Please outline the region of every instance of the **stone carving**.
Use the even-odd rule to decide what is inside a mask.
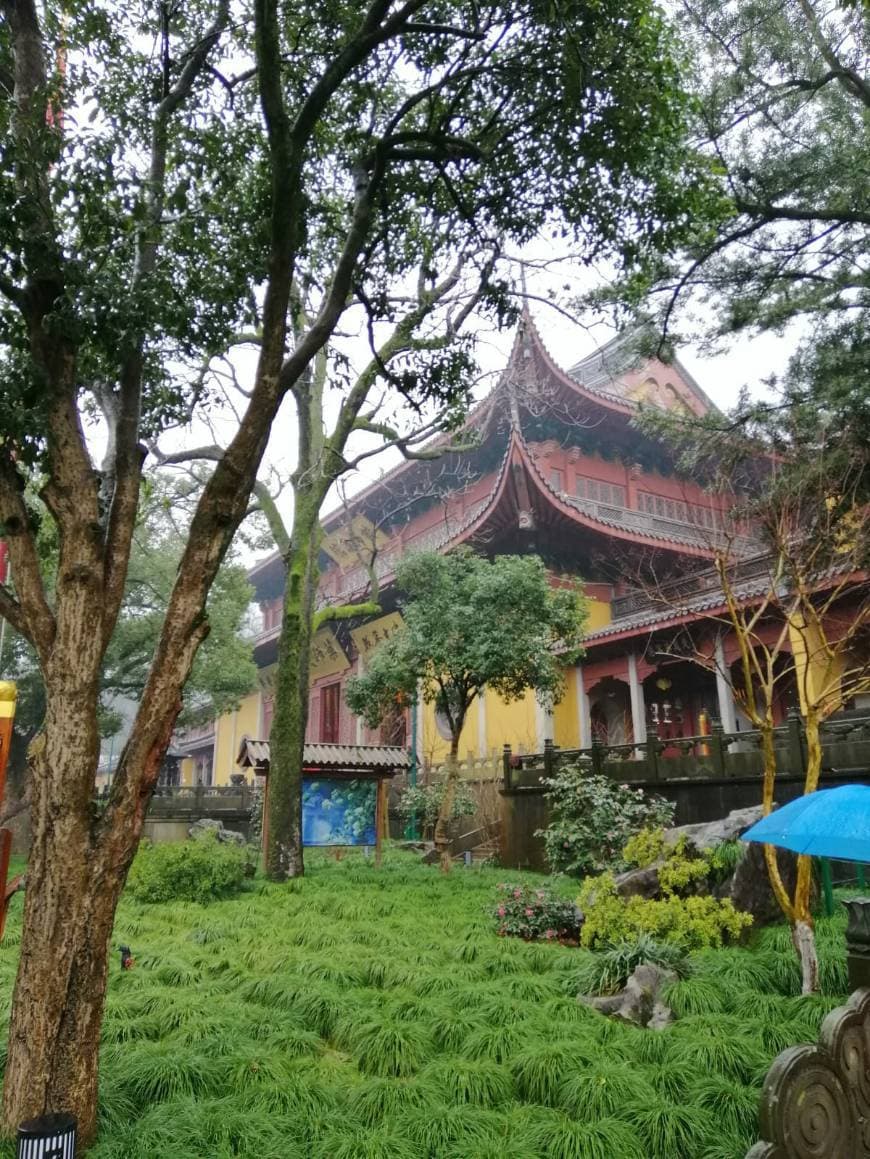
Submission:
[[[760,1132],[763,1139],[747,1152],[746,1159],[866,1159],[870,1154],[870,988],[861,988],[853,993],[846,1005],[831,1012],[821,1025],[819,1045],[800,1045],[785,1050],[774,1061],[765,1080],[760,1106]]]
[[[638,1026],[653,1030],[662,1029],[673,1021],[672,1011],[664,1002],[661,996],[662,989],[677,978],[674,973],[651,963],[643,963],[637,967],[627,981],[625,988],[614,996],[579,996],[578,1000],[601,1013]]]

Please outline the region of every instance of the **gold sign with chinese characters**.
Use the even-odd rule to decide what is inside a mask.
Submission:
[[[314,636],[311,643],[310,664],[310,678],[314,680],[324,677],[341,673],[350,667],[349,661],[332,632],[325,628],[319,630]]]
[[[369,656],[382,642],[390,637],[401,625],[403,621],[400,612],[396,612],[372,621],[352,631],[351,636],[360,657],[365,661]]]
[[[343,568],[367,565],[375,551],[382,548],[388,542],[387,537],[362,515],[356,515],[349,523],[326,535],[321,542],[322,549]]]

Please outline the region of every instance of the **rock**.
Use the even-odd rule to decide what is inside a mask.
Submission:
[[[674,973],[651,963],[643,963],[637,967],[627,981],[625,988],[618,995],[601,997],[581,996],[579,1000],[599,1012],[643,1028],[662,1029],[673,1021],[672,1010],[661,1000],[661,989],[677,978]]]
[[[218,842],[225,843],[234,843],[242,845],[246,843],[243,834],[225,829],[222,821],[210,818],[200,818],[192,824],[188,830],[188,835],[192,838],[198,838],[213,832]]]
[[[660,860],[646,867],[630,870],[616,876],[614,880],[617,894],[624,898],[639,896],[648,900],[660,897],[659,869],[664,862]]]
[[[681,826],[666,830],[664,835],[667,846],[675,846],[683,836],[697,850],[701,852],[711,849],[722,842],[736,839],[747,829],[761,819],[763,814],[760,806],[731,811],[725,818],[714,821]]]
[[[771,887],[763,852],[763,846],[756,843],[748,843],[733,875],[717,892],[718,897],[730,898],[735,908],[752,914],[757,926],[769,925],[783,920],[782,912]],[[787,891],[793,896],[797,870],[797,855],[784,850],[778,850],[777,861]]]

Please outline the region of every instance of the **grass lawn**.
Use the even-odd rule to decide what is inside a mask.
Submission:
[[[823,1015],[845,998],[844,918],[818,921],[825,998],[800,1000],[798,971],[786,928],[765,931],[750,948],[696,954],[693,975],[672,987],[671,1002],[681,1019],[662,1033],[619,1026],[575,1002],[588,955],[573,948],[497,938],[488,914],[500,880],[544,880],[501,870],[458,868],[447,878],[408,855],[391,853],[380,871],[356,853],[337,862],[312,854],[306,880],[278,886],[257,882],[241,897],[212,905],[122,903],[115,930],[104,1035],[100,1137],[93,1159],[206,1159],[239,1156],[274,1159],[740,1159],[755,1135],[758,1089],[772,1057],[787,1045],[814,1038]],[[21,899],[16,897],[0,956],[0,984],[9,1005],[20,936]],[[116,946],[131,946],[136,968],[122,973]]]

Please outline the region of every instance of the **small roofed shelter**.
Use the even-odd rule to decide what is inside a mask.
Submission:
[[[303,844],[319,846],[375,845],[376,861],[380,863],[383,837],[387,819],[387,786],[390,778],[410,767],[410,752],[399,746],[305,743],[303,753]],[[241,768],[250,769],[267,779],[263,807],[263,843],[264,857],[268,841],[268,805],[270,753],[270,741],[243,738],[236,763]]]

